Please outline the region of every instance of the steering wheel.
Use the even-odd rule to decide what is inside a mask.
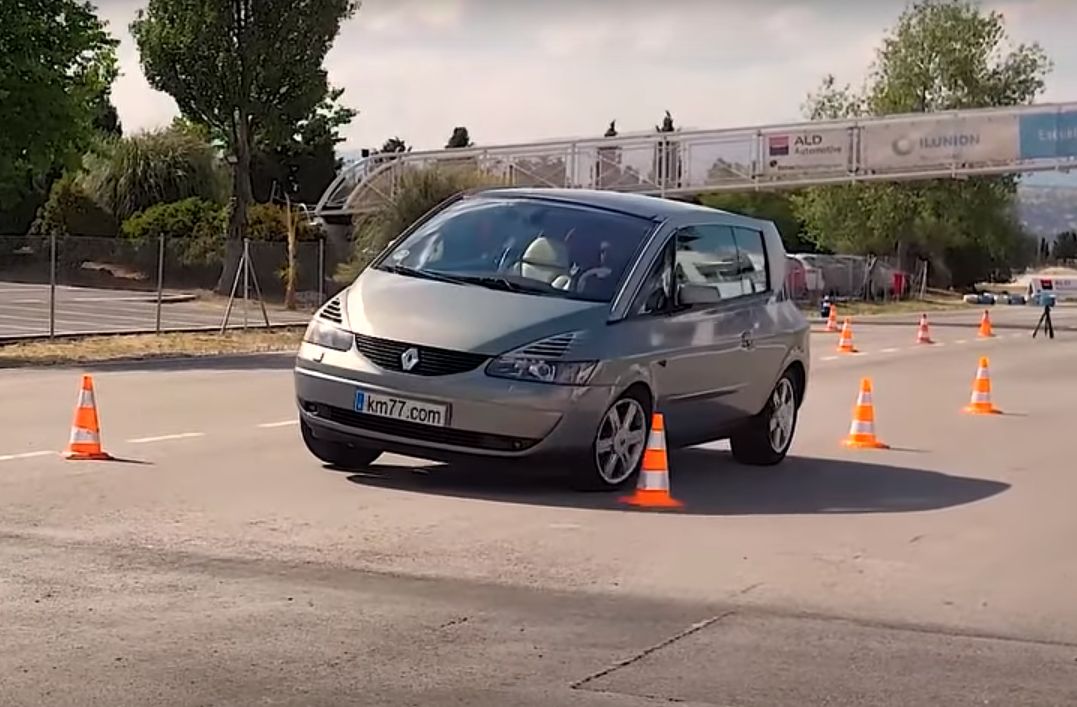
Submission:
[[[506,260],[511,252],[514,245],[514,242],[510,240],[499,257],[497,258],[496,265],[496,272],[504,272]]]

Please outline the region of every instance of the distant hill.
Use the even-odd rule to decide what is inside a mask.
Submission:
[[[1077,187],[1063,186],[1036,186],[1023,183],[1018,187],[1018,214],[1023,226],[1038,237],[1045,237],[1051,242],[1058,233],[1069,230],[1077,230]]]

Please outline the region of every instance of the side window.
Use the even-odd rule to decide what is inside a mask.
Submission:
[[[741,269],[744,294],[756,294],[766,292],[770,289],[766,250],[763,234],[757,230],[739,227],[735,227],[736,242]]]
[[[673,269],[670,254],[670,248],[666,247],[653,265],[642,285],[629,311],[633,315],[649,315],[668,311],[671,302],[672,274]]]
[[[675,258],[677,282],[713,286],[722,300],[733,299],[743,294],[737,246],[733,230],[730,226],[710,225],[684,228],[677,233]]]

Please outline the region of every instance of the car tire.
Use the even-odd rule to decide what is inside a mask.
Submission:
[[[652,406],[648,396],[644,392],[632,389],[621,396],[606,410],[597,427],[588,458],[582,458],[572,467],[570,480],[574,489],[581,491],[613,491],[625,487],[637,479],[650,433]],[[618,421],[630,410],[632,418],[627,420],[620,442],[616,441],[617,431],[611,427],[613,410],[617,412]],[[619,454],[620,458],[617,470],[611,474],[603,471],[602,464],[607,454]],[[624,459],[629,456],[632,461],[626,464]],[[609,452],[599,447],[605,447],[609,443]]]
[[[348,470],[360,470],[369,466],[382,454],[381,450],[368,447],[326,440],[316,437],[310,426],[305,422],[301,422],[301,432],[303,441],[310,453],[326,464]]]
[[[735,460],[744,464],[756,466],[769,466],[778,464],[785,458],[794,438],[799,410],[799,399],[796,382],[788,369],[778,381],[768,397],[767,402],[762,411],[745,423],[730,439],[732,453]]]

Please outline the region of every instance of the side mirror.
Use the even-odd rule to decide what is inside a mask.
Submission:
[[[714,305],[720,303],[721,299],[719,292],[715,287],[690,283],[683,283],[678,285],[678,304],[683,306],[706,305]]]

